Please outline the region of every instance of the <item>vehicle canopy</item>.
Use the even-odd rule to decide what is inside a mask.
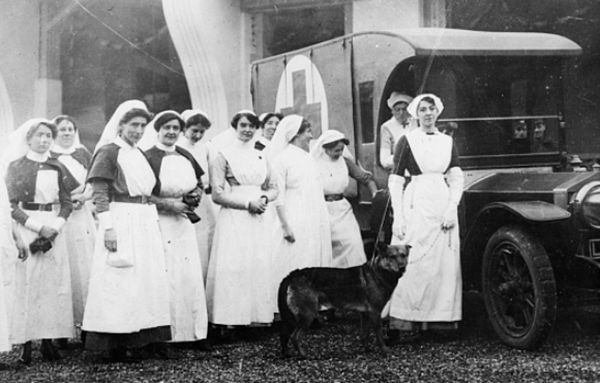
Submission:
[[[386,102],[393,90],[410,94],[433,93],[442,98],[445,108],[438,122],[449,126],[457,144],[463,168],[472,169],[559,165],[565,146],[562,76],[564,58],[580,54],[582,48],[563,36],[541,33],[488,32],[430,28],[362,32],[348,35],[298,50],[254,62],[252,66],[252,86],[255,110],[260,113],[274,111],[300,114],[311,122],[315,139],[325,129],[341,130],[350,141],[349,149],[363,166],[376,174],[379,185],[384,186],[387,175],[379,162],[379,127],[393,116]],[[536,139],[534,125],[545,124],[542,141]],[[515,134],[519,128],[526,132],[519,137]]]

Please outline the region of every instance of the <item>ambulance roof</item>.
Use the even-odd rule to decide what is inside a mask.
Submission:
[[[385,31],[363,32],[355,34],[381,34],[395,36],[405,41],[415,49],[416,55],[476,55],[480,56],[491,55],[553,56],[576,55],[581,54],[581,47],[577,44],[564,36],[544,33],[522,32],[487,32],[455,29],[433,28],[419,28],[415,29],[401,29]]]

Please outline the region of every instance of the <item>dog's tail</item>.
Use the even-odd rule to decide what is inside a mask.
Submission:
[[[292,281],[294,272],[292,272],[281,281],[278,291],[277,302],[281,320],[280,327],[280,343],[283,356],[288,358],[290,355],[288,345],[291,336],[297,325],[297,320],[289,305],[288,298],[288,290]]]
[[[293,278],[293,271],[281,281],[278,291],[277,302],[279,311],[281,318],[282,324],[287,325],[291,325],[293,328],[296,324],[296,318],[294,314],[290,308],[288,302],[288,289]]]

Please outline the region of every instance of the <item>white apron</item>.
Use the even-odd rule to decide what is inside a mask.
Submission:
[[[406,271],[395,290],[391,300],[390,316],[401,320],[423,322],[448,322],[460,320],[462,315],[462,283],[460,263],[458,226],[446,232],[441,231],[443,216],[449,202],[449,189],[443,177],[450,160],[451,152],[451,141],[443,135],[427,136],[418,130],[407,135],[414,157],[424,174],[412,178],[404,193],[403,203],[407,230],[405,240],[412,246]],[[393,236],[392,244],[398,243],[399,239]]]
[[[332,253],[332,267],[345,268],[361,265],[366,262],[366,257],[360,232],[360,228],[353,213],[352,207],[348,200],[344,198],[342,200],[325,202],[328,210],[331,229]],[[349,183],[348,169],[343,158],[333,161],[325,156],[316,161],[319,169],[323,186],[324,195],[339,194],[343,194]]]
[[[210,322],[223,325],[248,325],[256,323],[272,323],[273,317],[274,295],[271,288],[271,257],[273,245],[264,214],[258,215],[245,210],[234,209],[222,206],[218,214],[207,279],[207,302]],[[239,193],[249,200],[258,199],[265,192],[260,188],[267,178],[267,166],[264,160],[259,161],[255,153],[236,147],[229,147],[222,152],[232,170],[234,177],[241,185],[231,185],[231,193]]]
[[[12,220],[10,212],[9,198],[4,180],[0,176],[0,352],[10,351],[11,345],[9,338],[9,313],[12,312],[8,303],[8,298],[13,296],[14,280],[14,274],[16,262],[20,262],[18,259],[18,253],[12,235]]]
[[[199,206],[195,209],[195,213],[201,218],[201,221],[193,225],[195,229],[203,277],[204,286],[206,285],[210,253],[214,236],[218,206],[212,200],[211,195],[203,195]],[[206,145],[198,142],[195,146],[189,144],[186,138],[181,138],[177,145],[189,151],[194,157],[204,172],[202,179],[203,184],[205,187],[209,185],[208,166],[208,155]]]
[[[85,203],[80,210],[73,210],[62,230],[65,237],[70,267],[73,298],[73,309],[75,325],[80,326],[83,320],[83,315],[86,302],[95,242],[96,226],[92,213],[92,208],[90,203]],[[77,161],[69,155],[60,155],[58,158],[60,162],[64,164],[79,183],[80,187],[74,192],[82,192],[85,186],[85,181],[87,170]]]
[[[192,341],[206,338],[208,325],[207,320],[206,298],[196,235],[194,226],[185,215],[164,214],[159,212],[159,221],[165,255],[167,273],[170,289],[169,288],[172,341]],[[194,170],[189,160],[180,155],[168,155],[163,159],[160,170],[161,188],[161,197],[181,199],[182,195],[196,188],[196,180]]]
[[[111,202],[109,210],[112,218],[113,228],[117,236],[117,253],[110,253],[104,244],[105,224],[100,222],[97,234],[88,295],[82,328],[86,331],[93,332],[123,334],[137,332],[141,330],[170,325],[169,286],[165,270],[165,260],[158,220],[157,211],[155,205],[115,202]],[[117,161],[124,173],[130,196],[149,196],[155,181],[151,168],[144,156],[135,148],[127,150],[120,148]],[[109,258],[114,259],[116,255],[128,260],[132,267],[119,267],[109,264]]]
[[[25,343],[30,340],[56,338],[70,338],[74,336],[71,286],[69,265],[66,249],[66,239],[63,233],[59,232],[58,236],[52,242],[52,248],[45,253],[30,254],[26,262],[16,262],[15,267],[16,274],[11,319],[11,341],[15,344]],[[59,188],[57,172],[53,170],[39,170],[37,174],[36,187],[34,201],[42,204],[58,202]],[[60,205],[55,204],[52,211],[26,211],[29,217],[38,221],[42,224],[53,227],[56,221]],[[38,237],[37,233],[19,224],[17,230],[25,244],[29,244]]]

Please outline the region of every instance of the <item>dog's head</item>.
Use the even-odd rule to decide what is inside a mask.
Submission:
[[[379,243],[377,246],[377,253],[373,261],[377,268],[381,269],[394,274],[399,278],[404,274],[408,261],[408,257],[410,249],[410,245],[387,245],[383,243]]]

